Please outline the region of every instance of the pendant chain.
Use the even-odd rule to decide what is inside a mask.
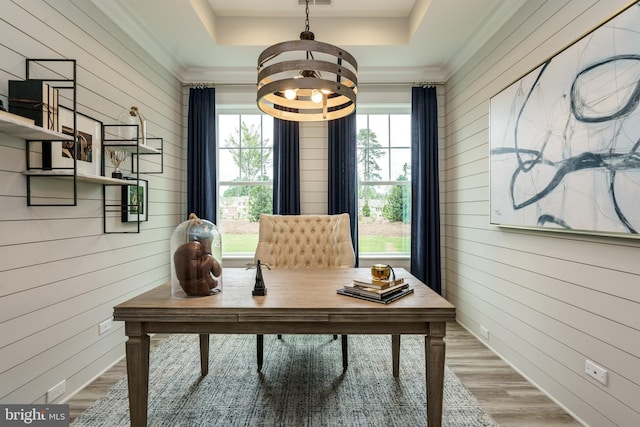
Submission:
[[[309,0],[306,0],[306,7],[305,11],[306,15],[305,26],[305,31],[309,31]]]

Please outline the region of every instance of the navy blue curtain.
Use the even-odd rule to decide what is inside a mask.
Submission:
[[[300,214],[300,173],[299,150],[299,123],[291,121],[278,119],[274,119],[273,172],[273,213],[283,215],[296,215]]]
[[[187,165],[187,214],[194,213],[199,217],[217,223],[216,194],[216,139],[215,88],[191,88],[189,93]]]
[[[348,213],[350,215],[351,235],[356,257],[356,266],[358,266],[358,221],[357,198],[358,193],[357,180],[357,135],[356,114],[352,113],[348,116],[328,122],[328,214]]]
[[[411,112],[412,134],[412,146],[411,150],[412,160],[411,176],[412,182],[411,251],[411,273],[437,292],[441,293],[440,221],[439,200],[438,146],[437,100],[435,87],[412,87],[412,108]]]

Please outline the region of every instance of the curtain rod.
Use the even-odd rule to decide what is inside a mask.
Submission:
[[[420,82],[361,82],[360,86],[429,86],[444,85],[446,82],[430,81],[422,81]],[[240,87],[246,86],[247,87],[256,87],[255,83],[225,83],[203,82],[196,83],[182,83],[182,87],[227,87],[231,86]]]
[[[427,86],[444,85],[446,82],[436,81],[423,81],[417,82],[362,82],[361,85],[366,86],[366,85],[377,86]]]
[[[184,87],[215,87],[216,85],[215,83],[211,82],[188,83],[183,82],[182,85]]]

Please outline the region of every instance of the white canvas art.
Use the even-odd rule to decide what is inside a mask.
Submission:
[[[491,223],[500,225],[622,235],[636,237],[640,230],[640,65],[640,3],[636,3],[539,66],[492,98],[490,103],[491,161]]]

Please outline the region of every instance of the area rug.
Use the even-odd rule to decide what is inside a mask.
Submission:
[[[332,426],[351,427],[394,426],[403,427],[427,425],[426,412],[424,338],[419,336],[402,336],[400,375],[397,379],[392,376],[391,337],[349,335],[349,365],[346,372],[342,372],[340,339],[334,341],[330,335],[284,335],[282,340],[268,334],[264,340],[264,365],[261,373],[256,372],[256,337],[252,335],[211,335],[210,365],[208,377],[200,378],[198,335],[171,335],[151,353],[148,418],[149,426],[265,426]],[[447,367],[445,375],[443,426],[495,426],[499,425],[480,407],[477,401],[455,375]],[[112,427],[129,425],[128,395],[126,377],[72,423],[73,427]]]

